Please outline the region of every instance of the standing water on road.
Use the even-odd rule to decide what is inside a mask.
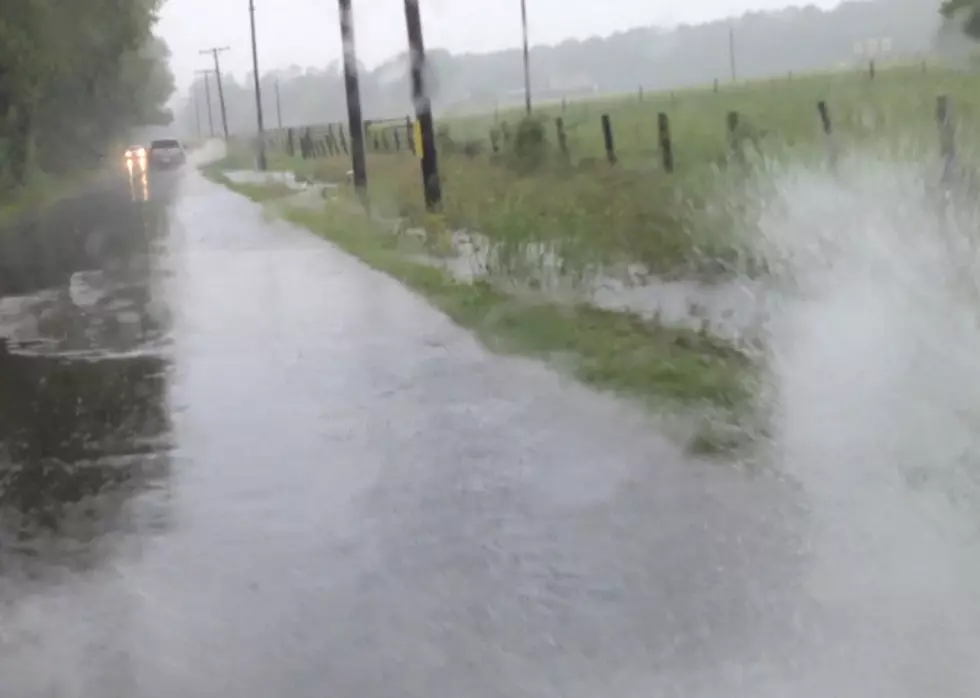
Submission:
[[[970,281],[977,276],[963,218],[941,227],[923,199],[910,195],[915,173],[866,167],[839,182],[811,172],[781,174],[762,220],[764,254],[783,264],[769,335],[774,431],[770,467],[751,471],[687,460],[639,409],[568,382],[536,362],[494,356],[405,288],[290,224],[267,222],[260,207],[188,171],[145,202],[124,188],[99,195],[43,230],[7,243],[21,256],[4,274],[1,429],[8,474],[0,482],[0,696],[90,698],[401,696],[590,696],[765,697],[974,695],[971,501],[946,497],[972,493],[972,391],[977,335]]]

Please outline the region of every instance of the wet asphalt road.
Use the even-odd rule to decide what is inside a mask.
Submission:
[[[4,698],[291,698],[417,696],[681,696],[738,695],[760,675],[785,669],[795,656],[798,571],[778,484],[684,458],[637,409],[567,382],[536,362],[492,356],[418,297],[303,231],[264,218],[259,207],[190,171],[131,185],[113,179],[86,198],[63,204],[41,220],[0,234],[0,437],[0,695]]]

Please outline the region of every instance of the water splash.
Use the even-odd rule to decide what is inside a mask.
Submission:
[[[803,168],[777,168],[765,173],[770,189],[758,210],[756,247],[773,270],[771,316],[766,329],[774,464],[802,486],[810,514],[808,594],[822,610],[813,630],[814,653],[807,661],[805,696],[816,687],[836,695],[943,696],[975,695],[980,676],[974,657],[980,643],[978,524],[980,520],[980,256],[980,221],[975,204],[936,196],[931,167],[855,156],[840,162],[836,174]]]

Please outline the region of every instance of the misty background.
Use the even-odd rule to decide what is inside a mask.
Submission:
[[[670,89],[730,80],[729,27],[733,30],[739,80],[864,65],[872,55],[880,62],[918,60],[962,52],[968,43],[958,31],[944,32],[936,0],[862,0],[824,8],[813,5],[749,11],[739,16],[665,27],[651,22],[665,11],[649,0],[619,0],[608,4],[549,0],[529,0],[532,90],[537,100],[582,98],[594,94]],[[455,0],[433,0],[422,3],[434,108],[443,115],[487,111],[521,103],[523,85],[519,3],[459,2]],[[313,4],[299,1],[258,12],[260,71],[267,126],[277,126],[276,87],[278,83],[284,127],[324,123],[346,119],[336,3],[325,0]],[[178,84],[185,84],[174,104],[178,127],[186,133],[197,131],[189,89],[198,91],[203,131],[208,132],[203,80],[193,69],[212,67],[210,57],[196,52],[214,45],[232,47],[221,56],[230,131],[238,133],[255,132],[255,111],[250,61],[247,2],[213,4],[224,12],[216,22],[182,22],[191,0],[170,0],[158,29],[171,48]],[[402,118],[410,112],[407,45],[401,0],[354,3],[363,102],[367,118]],[[722,13],[733,6],[730,0],[714,0],[687,9],[690,14]],[[216,85],[211,84],[216,129],[220,130]]]

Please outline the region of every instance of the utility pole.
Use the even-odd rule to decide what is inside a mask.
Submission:
[[[228,47],[216,47],[214,48],[200,50],[199,54],[212,54],[214,62],[214,72],[216,76],[224,137],[227,143],[229,137],[229,133],[227,121],[227,115],[220,68],[219,54],[231,49]]]
[[[257,115],[257,126],[258,132],[257,137],[258,159],[257,163],[259,171],[265,171],[267,167],[265,141],[262,104],[258,60],[254,0],[249,0],[249,8],[251,24],[251,37],[253,64],[254,85]]]
[[[212,104],[210,86],[210,74],[214,71],[208,70],[198,70],[195,74],[203,74],[205,81],[206,102],[207,106],[209,127],[211,139],[215,137],[215,129],[214,125]]]
[[[438,171],[437,157],[430,97],[424,79],[425,54],[418,0],[404,0],[411,64],[412,93],[415,110],[421,133],[422,145],[421,167],[426,207],[430,212],[438,210],[441,206],[441,184]]]
[[[532,102],[530,80],[529,51],[528,28],[526,0],[521,0],[521,7],[523,38],[523,60],[524,76],[525,98],[526,113],[530,115],[532,111]]]
[[[367,184],[366,161],[364,145],[363,120],[359,89],[359,84],[351,0],[338,0],[344,56],[346,98],[348,111],[348,127],[350,139],[354,187],[361,196],[365,197]]]
[[[734,28],[731,22],[729,22],[729,53],[731,77],[732,83],[735,83],[737,79],[735,46],[734,39]]]
[[[280,82],[278,78],[276,78],[275,83],[275,89],[276,103],[277,115],[278,129],[281,131],[283,127],[282,111],[281,102],[280,86]]]
[[[197,86],[193,83],[191,91],[192,100],[195,118],[196,130],[196,134],[199,141],[200,141],[202,136],[201,127],[200,107],[199,103]]]

